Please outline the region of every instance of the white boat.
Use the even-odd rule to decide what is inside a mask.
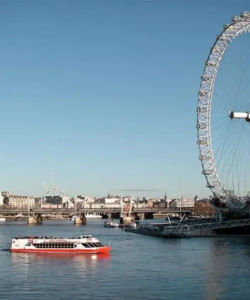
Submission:
[[[83,253],[108,254],[111,249],[110,246],[105,246],[96,238],[89,235],[82,235],[78,237],[67,238],[57,237],[50,237],[44,236],[46,237],[31,236],[15,237],[12,241],[10,251],[13,252],[42,253],[40,252],[47,253]]]
[[[112,221],[105,221],[104,223],[104,227],[113,228],[117,228],[121,225]]]
[[[6,218],[2,217],[0,217],[0,222],[6,222]]]
[[[86,219],[101,219],[102,217],[102,216],[95,213],[88,213],[85,215]]]

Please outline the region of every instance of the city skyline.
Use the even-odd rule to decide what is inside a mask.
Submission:
[[[153,196],[163,196],[165,192],[172,198],[180,196],[193,197],[197,194],[200,198],[211,195],[202,176],[196,140],[196,116],[197,96],[204,62],[214,41],[224,24],[229,23],[232,16],[248,9],[249,2],[243,1],[227,1],[226,8],[223,2],[171,1],[154,2],[132,1],[82,2],[55,1],[17,2],[14,7],[11,2],[0,2],[1,65],[0,76],[2,84],[0,93],[2,112],[0,159],[1,157],[0,190],[8,190],[14,193],[38,195],[45,194],[44,183],[57,185],[68,194],[104,195],[115,191],[137,193],[145,192]]]

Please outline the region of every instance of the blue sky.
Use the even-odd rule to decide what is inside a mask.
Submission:
[[[223,25],[230,22],[232,16],[249,9],[249,0],[173,1],[51,1],[0,1],[0,83],[1,118],[0,135],[1,140],[0,155],[0,190],[8,190],[14,193],[40,195],[45,193],[42,181],[50,186],[54,183],[71,195],[78,194],[102,195],[108,193],[119,193],[162,196],[166,192],[169,197],[180,196],[209,195],[201,170],[196,140],[196,109],[200,78],[208,52]],[[123,190],[131,190],[148,189],[144,192],[119,192]]]

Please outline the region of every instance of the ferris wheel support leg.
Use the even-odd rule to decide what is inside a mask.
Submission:
[[[230,111],[229,113],[229,117],[232,119],[244,119],[248,122],[250,122],[250,113],[246,112],[236,112]]]

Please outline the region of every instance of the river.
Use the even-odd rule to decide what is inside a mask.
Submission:
[[[250,237],[228,237],[173,239],[164,239],[124,232],[120,229],[103,228],[103,220],[90,220],[86,226],[75,226],[69,221],[46,221],[41,225],[30,226],[20,222],[16,222],[0,224],[0,299],[131,299],[250,299]],[[12,253],[8,251],[12,237],[20,235],[50,235],[70,237],[90,233],[104,243],[111,244],[112,250],[109,256],[60,254],[30,254]]]

